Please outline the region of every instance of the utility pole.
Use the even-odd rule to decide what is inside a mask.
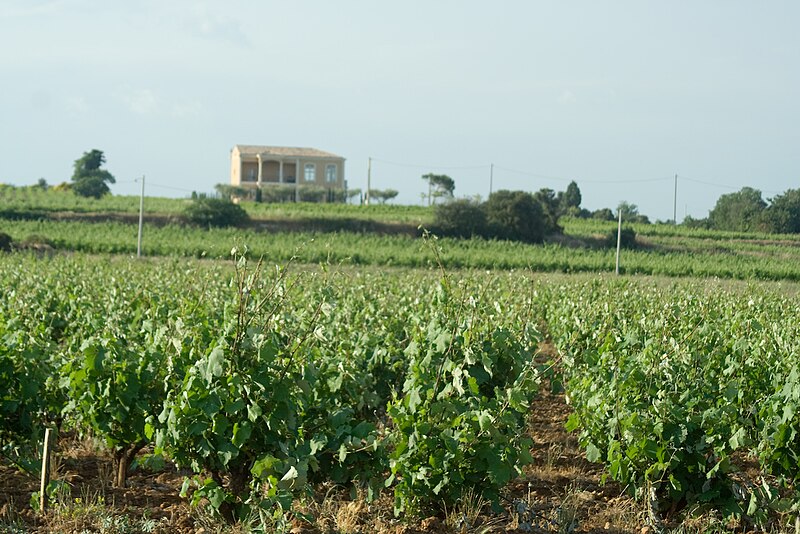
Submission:
[[[673,222],[676,226],[677,224],[677,196],[678,180],[678,176],[679,175],[675,174],[674,191],[674,195],[673,218]]]
[[[429,187],[428,194],[428,207],[432,206],[431,205],[432,187],[432,183],[430,177],[428,180]]]
[[[494,168],[493,162],[490,166],[490,173],[489,192],[489,193],[490,198],[493,192],[493,166]]]
[[[138,230],[137,249],[137,258],[141,258],[142,244],[143,218],[144,191],[145,187],[145,178],[144,174],[141,178],[141,192],[140,199],[139,222]]]
[[[370,205],[370,201],[371,177],[371,157],[369,157],[368,160],[368,166],[367,185],[367,189],[365,197],[365,203],[366,205]]]

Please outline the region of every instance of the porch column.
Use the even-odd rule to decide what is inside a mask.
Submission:
[[[284,165],[283,159],[279,159],[279,183],[284,183],[284,170],[283,163]]]
[[[258,174],[257,183],[258,187],[262,187],[262,181],[263,163],[262,159],[261,154],[257,154],[258,166]]]

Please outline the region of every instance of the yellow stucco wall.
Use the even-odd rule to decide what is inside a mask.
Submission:
[[[264,155],[262,159],[262,184],[278,184],[280,163],[276,160],[283,159],[283,169],[284,183],[293,183],[288,181],[291,176],[297,177],[299,184],[311,183],[323,187],[343,188],[345,183],[344,172],[344,160],[329,158],[312,158],[274,157]],[[236,146],[231,152],[231,185],[237,186],[246,185],[256,185],[258,178],[258,160],[256,156],[247,155],[243,157]],[[315,178],[313,182],[306,182],[305,177],[305,164],[315,165]],[[336,181],[329,183],[326,179],[326,169],[330,164],[336,167]]]

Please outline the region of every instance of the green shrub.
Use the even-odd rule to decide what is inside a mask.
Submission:
[[[31,234],[22,240],[15,243],[14,248],[18,250],[26,251],[30,251],[41,254],[48,254],[53,252],[56,249],[54,241],[44,236],[37,234]]]
[[[490,236],[495,238],[535,243],[539,243],[543,241],[545,233],[545,215],[541,204],[529,192],[500,190],[492,194],[485,204],[486,215]]]
[[[538,378],[532,367],[532,355],[528,349],[538,343],[538,332],[530,331],[531,337],[525,340],[517,338],[501,327],[482,330],[473,323],[463,323],[453,329],[454,317],[449,316],[458,304],[441,285],[431,304],[438,316],[412,334],[411,341],[405,351],[409,366],[401,395],[389,403],[388,414],[392,421],[390,462],[391,474],[385,485],[394,489],[396,514],[421,515],[453,507],[468,492],[473,492],[498,507],[502,488],[522,473],[521,468],[532,461],[529,451],[533,443],[524,434],[526,416],[538,388]]]
[[[477,236],[530,243],[541,243],[546,235],[560,231],[547,214],[542,202],[528,192],[501,190],[491,195],[488,201],[481,204],[464,199],[438,205],[436,207],[433,229],[438,235],[458,237],[472,237]]]
[[[11,250],[13,242],[11,236],[5,233],[0,232],[0,251],[5,251],[7,252]]]
[[[487,236],[487,220],[485,211],[479,203],[465,199],[436,205],[433,229],[437,235],[459,237]]]
[[[202,226],[213,227],[238,226],[250,219],[243,208],[227,199],[201,197],[194,200],[185,210],[184,215],[189,222]]]
[[[620,238],[620,244],[621,248],[629,249],[633,249],[637,247],[636,236],[636,232],[631,227],[625,227],[621,229]],[[616,228],[607,234],[606,241],[608,247],[616,247],[617,243],[617,236],[618,232]]]
[[[50,247],[54,247],[54,242],[50,239],[44,236],[37,234],[30,234],[20,242],[20,245],[27,247],[46,246]]]

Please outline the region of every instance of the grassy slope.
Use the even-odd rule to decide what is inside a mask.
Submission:
[[[253,220],[295,220],[307,218],[354,219],[415,225],[426,224],[431,221],[431,209],[422,206],[382,205],[363,206],[346,204],[319,204],[313,203],[259,204],[244,201],[242,205]],[[98,199],[79,197],[70,192],[57,191],[52,189],[45,191],[38,188],[13,188],[0,184],[0,211],[88,214],[139,214],[140,196],[108,196]],[[190,200],[183,198],[148,197],[144,201],[145,214],[165,216],[176,216],[182,214]]]
[[[528,268],[537,271],[564,272],[608,272],[614,270],[614,250],[603,244],[607,236],[615,232],[615,222],[571,219],[561,220],[566,234],[543,246],[491,241],[441,239],[427,246],[414,237],[417,227],[430,225],[434,214],[428,207],[387,205],[363,206],[336,204],[242,204],[254,221],[253,228],[202,230],[171,224],[184,209],[187,199],[147,198],[144,210],[157,225],[146,224],[144,246],[146,255],[226,257],[232,246],[246,244],[252,252],[280,262],[296,256],[300,261],[424,267],[436,264],[435,251],[438,247],[440,258],[451,268],[512,269]],[[712,276],[742,279],[800,280],[800,236],[746,234],[693,229],[669,225],[634,225],[641,248],[623,253],[622,265],[625,272],[677,276]],[[52,241],[56,248],[94,253],[136,253],[135,215],[138,211],[138,196],[111,196],[98,200],[81,198],[69,193],[31,188],[0,188],[0,214],[34,213],[34,220],[14,221],[0,218],[0,230],[10,234],[18,243],[34,233]],[[93,219],[94,223],[73,220],[57,221],[50,219],[66,212]],[[119,215],[122,221],[103,220]],[[320,228],[336,231],[321,232]]]

